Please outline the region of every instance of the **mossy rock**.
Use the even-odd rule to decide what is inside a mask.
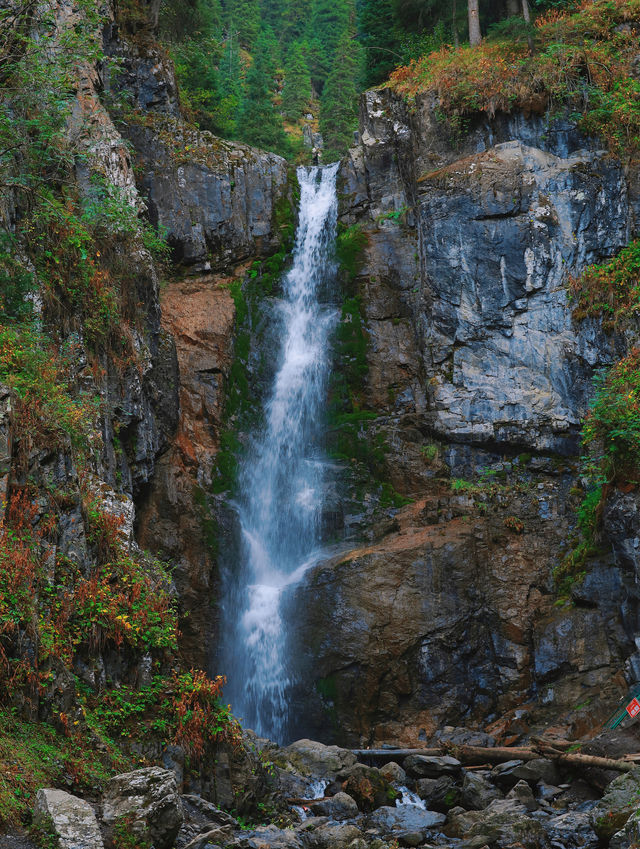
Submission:
[[[602,841],[607,841],[618,831],[624,827],[628,820],[640,807],[640,767],[613,780],[608,787],[604,796],[590,812],[590,818],[591,826]]]

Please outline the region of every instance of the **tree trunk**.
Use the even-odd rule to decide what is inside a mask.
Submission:
[[[482,37],[480,28],[479,13],[479,0],[468,0],[469,37],[470,45],[473,46],[477,46],[481,43]]]
[[[531,19],[529,7],[528,0],[522,0],[522,13],[525,20],[529,25],[531,23]]]
[[[518,15],[520,11],[520,5],[518,0],[507,0],[507,16],[512,17]]]
[[[459,46],[459,38],[457,26],[457,0],[452,0],[452,33],[453,37],[454,45],[457,49]]]

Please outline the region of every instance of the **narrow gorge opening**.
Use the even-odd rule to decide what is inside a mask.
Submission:
[[[281,608],[283,592],[298,583],[306,571],[322,558],[322,518],[328,462],[323,446],[326,422],[326,398],[331,359],[329,343],[339,315],[331,296],[335,286],[334,249],[337,223],[336,164],[323,167],[300,167],[297,172],[300,188],[299,219],[291,269],[283,276],[281,293],[270,316],[277,328],[275,370],[265,399],[262,421],[248,437],[248,444],[238,468],[236,498],[232,506],[236,515],[237,535],[233,552],[222,552],[223,574],[222,628],[224,668],[230,672],[228,694],[236,714],[259,734],[282,742],[289,736],[289,689],[291,685],[287,635]]]

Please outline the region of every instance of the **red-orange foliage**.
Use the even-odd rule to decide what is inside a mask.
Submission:
[[[208,744],[222,742],[239,745],[241,738],[241,730],[239,724],[231,717],[229,706],[221,704],[222,689],[227,679],[223,676],[218,676],[212,680],[201,670],[192,670],[188,673],[173,678],[173,706],[177,719],[175,742],[183,747],[189,754],[198,757],[203,755]]]
[[[640,86],[631,73],[638,42],[635,24],[640,18],[640,0],[588,0],[570,11],[551,11],[536,21],[536,52],[531,56],[526,44],[507,40],[485,41],[479,47],[455,49],[448,46],[392,73],[390,86],[410,98],[420,93],[433,93],[444,116],[455,119],[481,112],[493,115],[498,111],[508,112],[514,109],[542,112],[551,107],[569,106],[581,112],[584,131],[602,134],[617,153],[633,151],[640,147]]]

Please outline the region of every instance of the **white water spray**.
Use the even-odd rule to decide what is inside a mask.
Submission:
[[[235,714],[260,734],[281,740],[288,724],[287,692],[290,684],[285,653],[286,636],[280,610],[282,589],[296,582],[320,557],[320,534],[326,464],[321,448],[329,368],[329,338],[338,316],[335,309],[321,303],[319,294],[333,274],[332,251],[337,223],[336,165],[320,168],[299,168],[298,175],[301,191],[299,221],[292,267],[283,280],[283,297],[279,304],[283,326],[279,362],[265,411],[265,425],[241,464],[238,483],[241,548],[232,605],[226,600],[227,637],[231,642],[231,664],[226,670],[230,680],[229,694]]]

